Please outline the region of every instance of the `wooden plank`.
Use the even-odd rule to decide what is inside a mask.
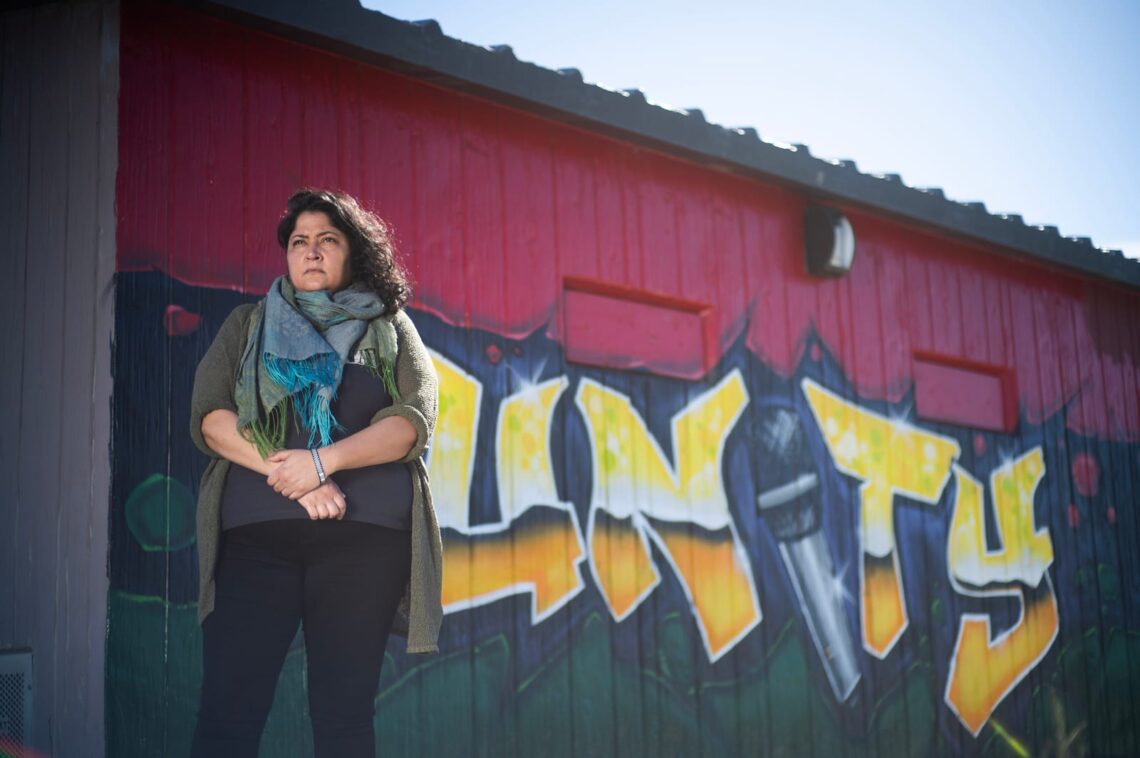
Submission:
[[[1114,490],[1113,480],[1124,472],[1114,459],[1112,442],[1121,423],[1120,412],[1117,329],[1114,293],[1101,287],[1090,288],[1096,300],[1090,309],[1092,319],[1090,326],[1095,336],[1090,347],[1094,384],[1100,388],[1095,404],[1096,412],[1100,418],[1094,433],[1084,441],[1084,451],[1099,468],[1099,477],[1093,484],[1093,491],[1081,492],[1079,486],[1071,496],[1082,517],[1077,532],[1079,542],[1084,545],[1083,554],[1092,556],[1091,564],[1098,570],[1097,580],[1085,588],[1082,594],[1086,636],[1096,640],[1099,649],[1087,652],[1088,666],[1102,665],[1097,659],[1107,651],[1109,622],[1105,617],[1104,596],[1099,574],[1101,567],[1117,564],[1115,546],[1105,539],[1097,523],[1099,515],[1094,507]],[[1089,717],[1090,735],[1109,734],[1109,744],[1090,742],[1091,753],[1126,754],[1114,742],[1117,730],[1108,729],[1106,709],[1092,708]],[[1110,689],[1110,676],[1090,678],[1090,703],[1108,703],[1116,696]],[[1120,587],[1130,586],[1134,577],[1122,576]]]
[[[593,157],[592,165],[588,165],[588,172],[593,180],[593,207],[594,229],[597,239],[597,256],[592,263],[592,274],[605,281],[627,284],[632,282],[628,263],[639,244],[639,237],[636,225],[636,196],[629,191],[625,176],[625,155],[607,145]],[[587,263],[579,264],[584,268]]]
[[[1140,439],[1140,325],[1140,305],[1135,298],[1128,299],[1121,297],[1118,301],[1116,320],[1124,380],[1123,390],[1127,417],[1133,423],[1126,429],[1127,435],[1117,446],[1111,497],[1104,514],[1115,531],[1121,558],[1119,566],[1118,587],[1128,587],[1130,579],[1140,574],[1140,522],[1124,513],[1128,503],[1135,503],[1140,495],[1140,455],[1135,451]],[[1140,610],[1134,593],[1121,592],[1125,623],[1138,617]],[[1131,676],[1128,680],[1130,707],[1127,712],[1134,714],[1140,713],[1140,683]],[[1140,735],[1133,728],[1123,752],[1136,754],[1140,749]],[[1139,663],[1135,649],[1127,649],[1128,671],[1134,671]]]
[[[53,720],[62,705],[68,673],[59,659],[57,594],[63,577],[56,567],[64,550],[61,544],[61,522],[67,515],[61,501],[62,462],[60,456],[64,419],[60,406],[64,393],[63,321],[65,308],[59,275],[65,265],[68,165],[67,147],[68,119],[66,91],[70,62],[56,35],[67,24],[69,10],[61,6],[44,6],[24,29],[31,46],[24,53],[31,61],[31,79],[28,201],[29,211],[26,254],[25,306],[22,318],[25,334],[21,368],[23,388],[19,413],[18,530],[22,537],[16,574],[21,578],[20,617],[26,621],[25,636],[35,645],[34,676],[37,704],[32,734],[36,745],[53,754],[59,747]]]
[[[896,265],[893,260],[882,261],[875,252],[858,249],[850,272],[840,279],[842,299],[846,307],[846,333],[851,344],[849,371],[858,396],[872,400],[886,399],[888,378],[885,372],[884,350],[885,336],[881,314],[883,299],[880,289],[881,265]]]
[[[419,214],[423,209],[417,202],[420,163],[432,165],[436,150],[444,147],[436,142],[443,136],[438,128],[430,130],[430,142],[425,144],[420,128],[422,122],[434,122],[441,116],[446,124],[446,114],[430,110],[426,115],[416,111],[421,102],[434,100],[422,94],[418,96],[407,82],[394,76],[362,68],[358,87],[359,99],[345,101],[345,97],[337,97],[337,123],[355,121],[356,125],[340,127],[338,159],[342,165],[340,182],[347,192],[359,191],[358,198],[390,223],[398,240],[418,240]],[[342,71],[337,78],[344,79],[349,73]]]
[[[964,351],[963,324],[963,310],[958,283],[959,269],[949,255],[943,252],[942,246],[932,243],[929,257],[930,285],[934,330],[934,350],[945,355],[962,356]]]
[[[0,163],[6,169],[0,173],[0,228],[5,229],[12,246],[8,261],[10,275],[3,278],[0,315],[4,323],[12,326],[0,344],[0,391],[0,411],[5,419],[18,419],[23,402],[23,373],[20,368],[25,350],[25,281],[28,252],[25,242],[28,231],[28,186],[30,170],[30,104],[32,81],[30,49],[33,45],[27,30],[33,10],[0,16]],[[21,462],[26,455],[20,448],[20,430],[18,426],[0,437],[0,499],[10,528],[6,529],[0,546],[0,646],[27,645],[30,639],[24,618],[25,582],[17,579],[28,566],[22,559],[24,541],[20,528],[35,512],[25,515],[18,478]]]
[[[976,260],[970,257],[957,267],[959,272],[958,284],[959,300],[961,304],[962,357],[972,361],[989,363],[987,336],[986,305],[984,297],[984,282],[986,274],[977,267]]]
[[[812,297],[810,306],[804,293],[807,285],[800,254],[789,237],[800,239],[802,232],[792,233],[786,220],[764,193],[754,191],[748,194],[749,202],[740,209],[739,221],[746,260],[747,290],[751,297],[747,341],[748,349],[778,375],[787,376],[793,374],[801,355],[804,337],[811,323]]]
[[[739,221],[744,202],[741,196],[746,194],[746,187],[743,182],[732,190],[736,192],[729,192],[710,183],[705,211],[710,219],[709,234],[710,277],[710,297],[717,307],[713,313],[712,334],[716,336],[714,361],[719,362],[745,330],[750,306],[751,293],[747,289],[744,266],[745,251]]]
[[[702,263],[707,284],[705,295],[717,306],[710,315],[712,322],[708,338],[712,343],[709,361],[713,369],[699,386],[708,389],[728,370],[722,351],[732,348],[723,335],[734,313],[737,317],[735,338],[742,328],[747,298],[740,229],[730,208],[737,203],[710,180],[698,194],[703,202],[700,211],[706,222],[704,233],[705,254]],[[740,755],[745,752],[740,744],[739,655],[730,652],[720,661],[714,676],[701,675],[706,672],[707,653],[701,650],[704,659],[698,667],[697,690],[699,702],[716,685],[725,686],[724,679],[728,673],[727,687],[737,696],[729,719],[717,719],[715,705],[709,699],[701,712],[702,739],[701,748],[703,754],[710,755],[727,746],[732,746],[730,752]],[[752,397],[749,372],[744,375],[749,403],[735,433],[739,439],[747,433]],[[731,462],[722,466],[725,478],[747,479],[749,475],[747,463],[730,470]],[[734,607],[750,599],[741,596],[734,585],[725,594],[727,607]],[[729,517],[738,527],[751,509],[751,502],[742,502],[738,518]],[[753,569],[752,589],[759,597]],[[737,363],[736,367],[749,371],[749,367]],[[732,650],[739,651],[741,643],[737,643]],[[729,499],[729,513],[732,514],[732,505]],[[750,568],[756,564],[749,560]]]
[[[672,167],[656,162],[636,179],[639,201],[638,218],[641,244],[637,249],[640,279],[633,284],[647,291],[665,294],[679,293],[681,273],[680,260],[684,243],[680,238],[677,223],[680,205],[684,202],[679,196],[679,185],[673,179]]]
[[[0,575],[17,579],[3,584],[0,645],[31,645],[35,652],[35,716],[32,744],[60,754],[80,754],[103,740],[103,648],[105,628],[108,471],[110,300],[100,300],[108,281],[114,240],[100,237],[102,223],[113,229],[113,166],[106,171],[102,151],[114,145],[115,99],[105,91],[117,68],[104,54],[117,51],[117,14],[97,2],[40,8],[3,16],[3,109],[0,113],[0,161],[8,168],[0,185],[0,221],[18,243],[1,305],[6,322],[19,325],[0,349],[0,362],[14,369],[3,373],[4,413],[17,420],[14,433],[0,440],[0,458],[11,527],[0,562]],[[98,363],[103,370],[93,392],[93,367]],[[101,255],[104,277],[95,275]],[[95,204],[102,191],[102,216]]]
[[[65,193],[64,246],[60,249],[61,265],[57,271],[56,288],[62,295],[61,385],[59,402],[61,418],[56,474],[60,483],[60,518],[56,523],[56,542],[59,547],[54,604],[57,672],[55,705],[51,713],[57,754],[82,753],[85,735],[76,727],[93,721],[91,711],[102,703],[87,700],[93,683],[103,684],[102,645],[91,649],[89,629],[105,612],[106,596],[89,594],[83,576],[102,573],[106,555],[93,553],[95,546],[88,536],[88,520],[79,514],[106,511],[106,494],[93,503],[89,450],[96,433],[93,423],[91,383],[96,351],[109,349],[109,342],[96,340],[92,331],[100,294],[95,273],[98,220],[96,201],[99,166],[99,131],[93,127],[99,119],[102,78],[100,42],[101,10],[96,4],[70,6],[66,22],[54,28],[51,45],[66,61],[67,79],[57,91],[68,108],[64,150],[67,157],[66,176],[59,189]]]
[[[244,72],[245,35],[232,25],[214,22],[205,34],[190,41],[171,42],[180,52],[175,58],[177,95],[174,102],[174,123],[194,125],[187,134],[180,132],[176,140],[192,157],[172,223],[181,228],[180,218],[189,218],[191,234],[181,234],[171,241],[176,256],[205,261],[202,269],[208,282],[226,282],[232,286],[241,281],[245,259],[241,252],[244,242],[242,231],[244,201],[243,162],[245,134]],[[193,312],[200,312],[199,303],[177,303]],[[273,227],[276,215],[264,219],[265,226]]]
[[[504,292],[510,293],[505,302],[501,332],[521,339],[546,324],[550,318],[559,284],[556,268],[552,264],[555,219],[554,199],[549,192],[553,174],[549,142],[553,138],[534,128],[527,118],[520,124],[504,119],[502,126],[504,137],[500,143],[503,194],[512,200],[504,204],[502,218],[505,242],[502,267]]]
[[[984,335],[985,341],[985,350],[981,359],[991,364],[1012,366],[1012,362],[1008,361],[1007,332],[1007,324],[1003,317],[1001,283],[1002,274],[995,271],[987,271],[981,280],[981,306],[984,311],[983,318],[985,325]]]
[[[1038,362],[1041,367],[1041,389],[1040,412],[1043,421],[1047,420],[1060,411],[1064,399],[1058,351],[1055,334],[1056,320],[1052,306],[1048,283],[1041,281],[1032,296],[1033,319],[1035,324],[1036,346]]]
[[[124,99],[119,122],[119,143],[131,147],[120,156],[116,189],[118,231],[116,262],[119,270],[150,269],[156,258],[166,253],[168,214],[165,199],[173,180],[167,143],[171,127],[169,107],[172,95],[168,57],[159,45],[145,44],[147,16],[145,5],[136,4],[122,18],[121,78],[120,87],[123,93],[146,91],[150,96]]]
[[[468,303],[472,304],[471,309],[463,314],[465,323],[476,328],[495,329],[497,318],[486,314],[495,313],[507,296],[503,289],[502,277],[491,273],[501,270],[506,243],[502,224],[503,206],[508,200],[503,197],[501,157],[496,119],[493,113],[469,109],[464,111],[460,136],[462,148],[462,167],[461,192],[465,202],[463,218],[464,234],[465,264],[463,272]],[[484,291],[475,291],[476,282],[482,282]],[[476,310],[475,300],[482,301]]]
[[[1021,281],[1009,281],[1006,288],[1007,300],[1012,329],[1017,384],[1025,421],[1035,425],[1043,421],[1041,413],[1043,393],[1042,373],[1037,346],[1037,327],[1034,316],[1034,292],[1032,286]]]
[[[644,281],[645,238],[642,223],[642,211],[647,201],[637,177],[645,175],[645,154],[626,152],[615,165],[616,192],[621,198],[611,212],[617,213],[623,226],[620,247],[609,249],[609,255],[603,255],[601,273],[606,280],[643,287]],[[600,217],[604,210],[599,206],[598,213]]]
[[[1067,702],[1075,703],[1076,712],[1090,713],[1102,695],[1092,690],[1091,677],[1082,676],[1082,669],[1091,670],[1096,666],[1100,651],[1089,651],[1083,641],[1083,635],[1092,629],[1095,634],[1099,612],[1095,598],[1085,585],[1068,606],[1076,609],[1076,617],[1063,617],[1055,644],[1060,651],[1072,646],[1077,661],[1084,659],[1086,664],[1068,668],[1077,675],[1070,680],[1065,667],[1059,667],[1056,672]],[[1081,556],[1088,531],[1088,524],[1081,525],[1078,493],[1073,481],[1073,463],[1081,456],[1090,452],[1089,430],[1085,428],[1080,434],[1069,433],[1065,435],[1065,449],[1058,457],[1060,471],[1056,472],[1067,483],[1067,487],[1058,487],[1058,493],[1062,500],[1057,506],[1058,515],[1052,519],[1051,537],[1058,555]],[[1077,329],[1076,356],[1080,365],[1094,369],[1096,350],[1094,341],[1090,337],[1094,325],[1085,307],[1086,329]],[[1096,405],[1082,400],[1076,406],[1085,414],[1094,416],[1101,412]],[[1091,380],[1082,392],[1082,397],[1095,389],[1096,378],[1090,375]],[[1058,566],[1057,571],[1075,572],[1079,567],[1069,568]],[[1090,419],[1095,424],[1103,424],[1103,419]],[[1086,750],[1089,744],[1085,739]]]
[[[414,291],[416,304],[443,316],[451,309],[464,314],[471,306],[467,300],[468,290],[464,285],[465,255],[464,197],[462,192],[463,150],[460,120],[455,108],[449,107],[443,97],[420,97],[419,120],[416,130],[411,136],[413,171],[411,180],[416,188],[411,212],[414,219],[413,236],[401,236],[404,258],[415,281]],[[373,80],[374,74],[369,73],[370,89],[384,92],[383,97],[366,97],[360,103],[364,128],[362,153],[369,168],[364,175],[372,196],[382,197],[381,187],[387,185],[387,178],[371,168],[368,150],[374,132],[388,119],[383,104],[386,100],[402,103],[410,96],[411,84],[395,76],[382,82]],[[380,215],[387,214],[386,201]],[[371,190],[372,183],[379,185]]]
[[[243,181],[244,222],[242,228],[244,274],[240,286],[250,293],[263,293],[274,279],[285,271],[284,253],[276,241],[276,222],[284,209],[287,198],[303,183],[300,97],[290,81],[295,72],[295,49],[271,41],[259,34],[247,32],[245,47],[243,90],[244,94]]]
[[[302,184],[326,188],[340,188],[346,178],[340,175],[338,124],[340,114],[333,87],[336,59],[326,55],[315,55],[307,48],[296,46],[292,51],[289,84],[298,93],[300,104],[300,128],[302,151]],[[409,159],[405,150],[392,158],[406,165]]]
[[[881,323],[883,366],[884,377],[886,382],[885,395],[888,402],[899,403],[911,390],[911,367],[912,343],[909,313],[912,306],[906,285],[905,274],[906,258],[915,254],[913,250],[903,250],[892,257],[880,252],[877,247],[871,252],[876,264],[875,274],[878,284],[878,300]]]
[[[561,279],[570,275],[598,279],[598,263],[603,237],[598,227],[600,220],[596,198],[606,180],[594,169],[589,155],[572,143],[556,142],[551,145],[552,165],[550,191],[554,204],[554,256],[559,280],[555,289],[561,289]],[[609,238],[609,244],[620,244],[620,234]],[[555,328],[550,336],[558,335]]]
[[[1126,444],[1136,438],[1138,393],[1133,366],[1138,354],[1132,344],[1140,309],[1135,298],[1128,298],[1116,291],[1106,297],[1108,318],[1105,327],[1105,358],[1111,357],[1112,389],[1108,397],[1116,424],[1099,447],[1103,452],[1099,496],[1090,515],[1091,522],[1109,527],[1094,530],[1094,537],[1100,536],[1096,546],[1101,559],[1116,567],[1117,588],[1131,587],[1137,568],[1136,534],[1122,534],[1119,515],[1128,503],[1136,502],[1137,484],[1135,473],[1137,469],[1136,446]],[[1118,623],[1117,612],[1126,620],[1137,610],[1133,593],[1118,590],[1117,596],[1101,597],[1101,629],[1110,628]],[[1125,677],[1123,691],[1106,687],[1109,701],[1129,701],[1132,705],[1129,711],[1136,712],[1140,696],[1140,687],[1133,677]],[[1112,731],[1113,742],[1107,748],[1107,753],[1136,754],[1138,741],[1135,733],[1119,729]],[[1126,647],[1124,656],[1130,672],[1136,664],[1136,650]],[[1124,606],[1121,612],[1115,606],[1117,602]],[[1120,683],[1120,677],[1114,677],[1114,683]]]

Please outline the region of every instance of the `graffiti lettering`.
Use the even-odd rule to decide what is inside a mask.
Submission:
[[[718,660],[761,622],[762,612],[750,564],[730,513],[721,473],[725,442],[750,400],[739,371],[734,371],[675,414],[671,421],[672,456],[667,456],[628,397],[586,377],[581,380],[574,399],[588,432],[594,474],[585,543],[572,505],[558,499],[550,443],[553,410],[570,384],[565,375],[530,385],[500,401],[496,422],[495,457],[500,514],[497,522],[471,525],[469,506],[482,385],[445,357],[432,353],[440,380],[440,416],[429,461],[444,538],[444,608],[450,613],[523,593],[531,596],[531,624],[545,620],[584,588],[579,564],[585,560],[614,620],[620,622],[633,613],[663,579],[650,547],[658,546],[686,594],[709,660]],[[1058,608],[1048,571],[1054,557],[1048,529],[1034,527],[1033,497],[1045,471],[1040,447],[992,472],[991,485],[1000,550],[987,550],[981,484],[954,462],[961,450],[954,440],[869,411],[804,378],[802,388],[837,470],[860,480],[861,610],[864,649],[881,658],[888,654],[908,625],[894,531],[893,508],[896,493],[929,504],[937,503],[952,473],[957,484],[948,545],[948,571],[955,591],[969,596],[1014,596],[1021,604],[1021,616],[1011,628],[992,638],[990,614],[965,614],[961,617],[944,699],[963,724],[975,736],[1000,702],[1043,657],[1058,633]]]
[[[468,508],[481,389],[478,381],[438,354],[432,354],[439,378],[440,414],[428,468],[439,503],[437,510],[444,537],[443,605],[446,613],[478,606],[512,595],[526,593],[532,596],[531,621],[537,624],[560,608],[584,587],[578,566],[586,556],[574,509],[557,498],[549,442],[551,414],[568,381],[563,376],[525,388],[500,403],[496,439],[496,464],[500,514],[498,523],[471,525]]]
[[[629,398],[587,378],[581,381],[575,401],[587,423],[594,460],[594,485],[588,526],[591,570],[615,620],[625,619],[658,584],[660,577],[650,557],[649,539],[658,545],[678,577],[691,606],[710,661],[718,659],[760,622],[762,615],[750,565],[730,515],[721,474],[724,443],[749,400],[740,372],[735,369],[713,388],[696,399],[671,419],[674,464],[668,460]]]
[[[860,480],[861,536],[862,559],[860,563],[861,614],[864,649],[881,659],[890,652],[909,623],[903,594],[894,530],[894,497],[897,493],[930,505],[936,504],[949,478],[951,465],[961,452],[954,439],[914,427],[862,408],[805,377],[802,387],[831,456],[840,472]]]
[[[1057,601],[1047,569],[1053,563],[1053,547],[1047,528],[1035,529],[1033,506],[1035,492],[1046,471],[1040,446],[995,470],[991,476],[991,491],[1000,548],[991,552],[986,547],[982,484],[957,465],[953,466],[957,491],[948,542],[948,568],[952,584],[959,593],[975,596],[1009,595],[1020,600],[1022,613],[1015,624],[996,638],[991,637],[991,617],[987,614],[964,614],[961,619],[944,699],[970,733],[977,735],[997,706],[1043,657],[1057,636],[1059,625]]]
[[[483,387],[478,381],[442,355],[429,350],[438,376],[438,417],[428,461],[428,468],[437,516],[441,527],[465,531],[469,525],[469,498],[476,448],[476,431],[478,427]]]

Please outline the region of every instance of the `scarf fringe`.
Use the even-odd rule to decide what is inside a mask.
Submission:
[[[336,420],[331,411],[330,404],[330,397],[332,390],[322,391],[321,387],[311,386],[294,395],[296,415],[300,424],[309,429],[308,448],[314,447],[318,441],[322,447],[332,444],[331,435],[333,430],[343,430],[343,426]]]
[[[299,361],[290,360],[267,353],[263,355],[264,365],[269,378],[292,394],[313,385],[328,386],[335,386],[338,380],[339,366],[338,357],[333,353],[325,353]]]
[[[241,430],[244,436],[257,447],[259,454],[264,458],[284,448],[290,414],[294,416],[298,424],[310,430],[308,444],[311,448],[319,441],[322,446],[331,445],[331,432],[344,429],[331,413],[330,400],[335,397],[335,389],[322,393],[322,387],[336,387],[335,375],[339,367],[334,355],[328,354],[300,361],[292,361],[267,354],[263,358],[267,374],[273,381],[290,390],[291,394],[266,413]],[[380,359],[376,350],[363,348],[360,352],[361,361],[371,373],[381,379],[394,402],[400,401],[392,362]]]
[[[263,459],[284,448],[287,428],[287,421],[289,414],[290,398],[286,397],[283,401],[273,408],[263,417],[259,417],[250,424],[239,430],[246,439],[254,444]]]
[[[321,354],[301,361],[293,361],[266,353],[262,358],[268,378],[289,392],[294,412],[300,425],[310,431],[308,444],[311,448],[319,441],[322,446],[331,445],[331,432],[343,428],[332,414],[330,405],[339,383],[340,364],[337,356],[332,353]],[[284,424],[282,424],[280,444],[284,445]],[[284,405],[284,400],[274,410]]]

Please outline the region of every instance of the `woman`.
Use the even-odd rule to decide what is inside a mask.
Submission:
[[[436,378],[432,362],[403,307],[411,293],[383,222],[344,193],[306,189],[292,195],[277,230],[288,268],[259,303],[237,307],[227,319],[195,372],[190,428],[196,445],[212,459],[201,482],[197,518],[200,571],[199,619],[203,629],[203,686],[193,749],[194,756],[256,756],[281,667],[299,623],[303,625],[308,666],[308,694],[317,756],[373,756],[374,699],[389,631],[407,634],[409,654],[434,652],[441,618],[441,544],[422,457],[433,431],[437,409]]]

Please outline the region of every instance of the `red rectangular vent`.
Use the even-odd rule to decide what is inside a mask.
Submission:
[[[1018,416],[1016,381],[1013,370],[1005,367],[990,365],[955,357],[915,351],[913,358],[916,416],[921,419],[952,423],[967,427],[1009,433],[1016,428]]]
[[[711,369],[716,359],[716,338],[710,333],[712,308],[707,304],[604,282],[567,276],[563,289],[562,335],[567,360],[582,364],[624,370],[643,367],[657,374],[698,380]]]

